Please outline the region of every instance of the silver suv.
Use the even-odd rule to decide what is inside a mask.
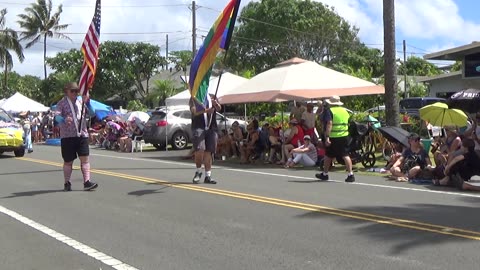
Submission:
[[[174,149],[179,150],[185,149],[192,138],[191,123],[191,114],[189,106],[174,106],[176,107],[160,108],[151,112],[152,115],[145,125],[143,137],[145,143],[151,143],[157,150],[164,149],[167,144],[171,144]],[[226,130],[230,129],[234,121],[238,121],[241,127],[246,128],[247,123],[242,120],[237,120],[224,117],[221,113],[217,113],[217,123],[219,130],[226,129]]]

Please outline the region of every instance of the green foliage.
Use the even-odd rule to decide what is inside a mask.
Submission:
[[[461,71],[462,69],[462,61],[457,61],[452,65],[451,70],[451,72],[457,71]]]
[[[281,103],[249,103],[251,104],[247,104],[247,114],[250,116],[258,116],[261,114],[272,115],[276,112],[278,112],[285,109],[286,106]],[[243,106],[241,106],[241,110],[243,111]]]
[[[154,90],[146,97],[145,102],[149,107],[155,107],[165,105],[165,99],[178,93],[184,89],[179,89],[175,88],[174,84],[175,83],[169,80],[156,80],[158,81],[154,81]]]
[[[149,93],[148,86],[144,88],[141,82],[150,79],[157,70],[165,65],[166,60],[160,56],[158,46],[142,43],[136,43],[130,44],[125,42],[107,41],[101,44],[99,55],[99,59],[94,87],[91,94],[97,99],[103,100],[117,94],[125,100],[130,100],[139,96],[143,98],[147,97]],[[55,56],[47,59],[47,64],[58,73],[74,77],[74,81],[78,81],[83,61],[83,57],[80,50],[74,49],[67,52],[59,53]]]
[[[273,126],[277,126],[281,125],[285,127],[288,126],[289,119],[289,115],[288,114],[284,114],[283,118],[283,122],[282,119],[281,114],[277,114],[274,116],[270,116],[266,117],[264,121],[269,123],[269,124]]]
[[[239,17],[240,23],[233,36],[231,45],[227,59],[227,65],[237,70],[253,69],[257,71],[262,71],[272,67],[280,62],[293,57],[299,57],[321,63],[325,61],[335,63],[342,58],[345,52],[360,45],[357,35],[358,30],[341,17],[331,8],[319,2],[311,1],[287,0],[264,0],[256,2],[250,2],[243,9]]]
[[[7,9],[2,9],[0,12],[0,67],[7,67],[7,70],[11,70],[13,66],[13,60],[10,51],[13,51],[21,63],[24,59],[23,48],[19,41],[18,34],[15,30],[11,29],[12,28],[5,27],[6,21],[5,17],[7,13]]]
[[[357,77],[370,81],[374,78],[382,77],[384,73],[384,63],[383,54],[379,49],[369,48],[362,44],[356,48],[355,47],[350,50],[347,50],[343,56],[336,62],[330,64],[335,70]]]
[[[370,108],[384,104],[384,95],[360,95],[358,96],[352,96],[342,97],[342,102],[344,103],[344,107],[357,112],[362,112]]]
[[[183,71],[185,76],[187,75],[187,67],[190,66],[193,60],[193,56],[191,51],[183,50],[181,51],[174,51],[169,54],[171,55],[168,60],[174,64],[177,71]]]
[[[127,110],[132,111],[147,111],[147,107],[141,102],[138,100],[130,100],[127,105]]]
[[[30,98],[37,100],[41,100],[41,96],[39,96],[40,90],[42,85],[42,81],[40,78],[30,75],[22,76],[15,72],[9,72],[7,79],[7,86],[8,84],[7,90],[3,92],[1,96],[7,98],[11,96],[16,92],[18,92]],[[0,72],[0,76],[3,78],[4,74]],[[2,84],[3,87],[3,81]]]
[[[407,83],[407,90],[410,97],[424,97],[428,95],[428,88],[425,84],[416,82],[412,80],[409,80]]]
[[[408,58],[407,59],[406,63],[401,63],[398,69],[398,73],[401,74],[405,74],[405,73],[410,76],[431,76],[438,75],[442,73],[440,69],[434,65],[427,61],[422,58],[421,58],[413,56]]]

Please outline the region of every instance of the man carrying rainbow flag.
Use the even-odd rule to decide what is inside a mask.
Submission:
[[[205,174],[204,183],[213,184],[218,183],[211,176],[212,156],[216,151],[217,142],[218,136],[217,132],[216,111],[221,109],[221,105],[216,101],[216,94],[212,98],[208,92],[210,77],[214,63],[219,52],[228,50],[240,4],[240,0],[230,0],[230,1],[213,25],[193,61],[190,72],[189,87],[191,95],[190,104],[190,109],[192,113],[192,124],[193,144],[195,155],[196,171],[193,180],[195,184],[199,183],[202,176],[201,164],[205,164]]]

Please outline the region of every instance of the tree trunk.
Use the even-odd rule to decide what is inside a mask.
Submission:
[[[5,62],[4,77],[4,91],[3,95],[6,99],[7,98],[8,84],[8,66],[7,57],[5,54],[5,59],[4,64]]]
[[[385,96],[386,124],[389,126],[399,126],[399,103],[397,100],[396,73],[396,59],[395,36],[395,25],[394,4],[394,0],[383,0],[383,11],[384,33],[384,50],[385,72]]]
[[[44,34],[44,77],[46,81],[47,77],[47,73],[46,60],[46,48],[47,34]]]

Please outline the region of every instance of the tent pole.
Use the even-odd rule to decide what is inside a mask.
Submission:
[[[165,131],[166,129],[165,134],[165,140],[166,138],[165,145],[165,149],[167,153],[168,151],[168,105],[166,104],[165,103],[166,107],[166,114],[165,118],[166,122]]]
[[[281,156],[282,154],[281,160],[283,160],[284,156],[284,146],[285,142],[284,138],[285,138],[284,119],[284,105],[282,101],[281,104],[281,120],[280,120],[282,132],[281,149]],[[287,160],[284,161],[287,162]]]
[[[244,107],[244,121],[247,121],[247,106],[245,102]]]

